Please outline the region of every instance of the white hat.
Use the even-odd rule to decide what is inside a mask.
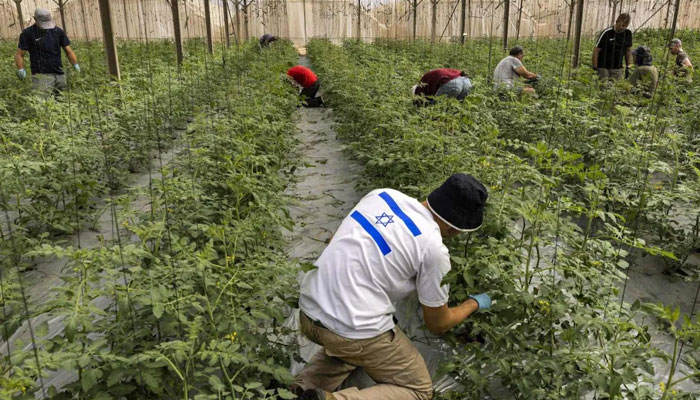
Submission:
[[[37,25],[40,29],[47,30],[52,29],[56,27],[56,25],[51,14],[49,10],[44,8],[36,8],[34,16]]]

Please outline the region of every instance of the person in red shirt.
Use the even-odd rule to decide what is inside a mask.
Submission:
[[[305,107],[318,107],[323,105],[323,101],[321,97],[316,97],[318,91],[320,87],[320,84],[316,75],[309,69],[300,65],[298,65],[291,68],[287,71],[287,75],[301,88],[300,96],[304,96],[305,100],[302,104]]]
[[[419,96],[438,96],[443,95],[455,98],[462,101],[469,93],[473,85],[465,72],[460,70],[454,69],[441,68],[430,71],[423,75],[419,84],[413,87],[413,94]],[[434,103],[434,99],[430,99],[426,102],[430,104]],[[426,101],[417,100],[416,104],[423,103]]]

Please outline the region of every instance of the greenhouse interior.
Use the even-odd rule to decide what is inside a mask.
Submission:
[[[692,66],[700,61],[700,0],[0,0],[0,207],[0,399],[310,399],[315,400],[474,399],[700,399],[700,79]]]

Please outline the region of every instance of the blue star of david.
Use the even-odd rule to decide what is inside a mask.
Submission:
[[[389,224],[394,222],[393,220],[394,216],[393,215],[389,215],[384,212],[379,216],[375,216],[376,220],[375,224],[380,224],[384,226],[385,227]]]

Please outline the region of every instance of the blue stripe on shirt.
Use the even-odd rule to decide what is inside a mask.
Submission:
[[[408,215],[405,214],[398,205],[393,199],[387,192],[383,192],[378,195],[385,201],[392,211],[395,214],[401,219],[402,219],[405,224],[414,237],[421,235],[421,232],[417,226]]]
[[[383,254],[385,256],[391,252],[391,250],[388,244],[380,233],[362,214],[355,210],[350,216],[357,221],[362,227],[373,239]]]

